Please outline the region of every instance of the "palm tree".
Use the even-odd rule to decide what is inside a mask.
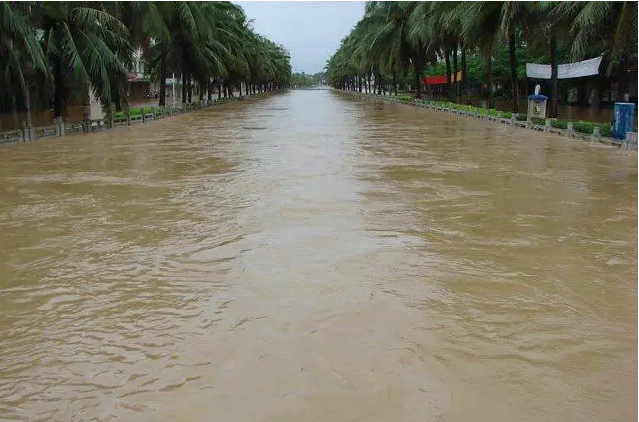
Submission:
[[[517,68],[516,53],[516,35],[518,27],[522,21],[524,16],[528,13],[529,3],[518,1],[506,1],[501,3],[501,10],[499,34],[502,38],[506,38],[509,46],[509,56],[511,79],[512,113],[519,113],[519,108],[518,104],[519,96]]]
[[[23,98],[27,114],[27,128],[32,129],[30,95],[26,76],[27,69],[31,69],[33,76],[37,72],[47,77],[48,73],[45,64],[44,55],[27,20],[27,8],[13,7],[10,2],[2,1],[0,5],[0,23],[4,29],[3,34],[0,38],[0,57],[4,58],[1,69],[3,85],[2,89],[4,95],[11,96],[15,111],[16,97],[13,81],[17,81]]]
[[[416,92],[416,97],[421,98],[422,75],[426,57],[426,50],[427,44],[419,32],[411,32],[411,16],[418,2],[407,2],[367,2],[366,14],[372,19],[377,19],[383,21],[372,41],[372,48],[377,49],[381,54],[382,62],[390,63],[395,70],[407,71],[412,66],[414,73]]]
[[[61,2],[35,3],[32,10],[32,20],[43,32],[43,50],[53,67],[54,103],[54,117],[61,117],[66,110],[66,97],[67,89],[72,89],[77,98],[81,96],[87,98],[89,89],[93,88],[98,98],[109,105],[114,97],[114,81],[121,83],[126,80],[126,70],[123,61],[130,60],[131,50],[127,37],[129,33],[123,23],[107,12],[87,6]]]
[[[604,56],[605,76],[609,78],[616,72],[619,76],[620,86],[627,86],[628,80],[626,69],[631,61],[636,61],[637,55],[637,2],[615,2],[605,1],[599,2],[590,1],[586,2],[562,2],[556,7],[562,18],[571,22],[570,31],[574,38],[572,49],[572,59],[578,60],[588,56],[592,57],[595,50]]]
[[[461,24],[460,35],[467,40],[473,39],[484,55],[485,61],[485,83],[487,108],[491,107],[491,76],[492,54],[501,21],[501,4],[490,2],[465,2],[461,3],[455,7],[452,13]]]
[[[535,49],[541,44],[543,49],[547,49],[549,54],[551,70],[550,91],[548,112],[548,116],[552,118],[556,118],[558,114],[558,38],[565,42],[571,42],[571,36],[569,32],[570,23],[564,14],[560,2],[554,1],[545,1],[536,3],[534,8],[528,17],[530,30],[528,31],[527,38],[530,46]]]
[[[119,1],[118,2],[106,3],[106,10],[119,19],[129,30],[129,42],[133,49],[141,51],[146,65],[146,69],[152,69],[152,47],[154,43],[160,40],[166,41],[170,36],[167,24],[167,17],[173,11],[171,2],[142,1],[131,1],[127,2]],[[160,84],[159,105],[164,107],[166,92],[166,63],[164,65],[165,70],[163,78],[163,83]],[[166,54],[162,57],[166,60]]]

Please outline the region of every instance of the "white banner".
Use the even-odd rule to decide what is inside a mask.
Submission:
[[[579,62],[561,65],[558,65],[558,79],[566,79],[584,77],[598,74],[598,70],[603,57],[599,57]],[[551,79],[551,66],[528,63],[526,65],[526,71],[527,77],[537,79]]]

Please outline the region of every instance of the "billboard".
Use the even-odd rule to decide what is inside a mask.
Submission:
[[[598,70],[602,60],[601,55],[600,57],[573,63],[558,65],[558,79],[568,79],[589,76],[598,74]],[[528,63],[526,65],[526,71],[527,77],[535,79],[551,79],[551,65],[544,65]]]

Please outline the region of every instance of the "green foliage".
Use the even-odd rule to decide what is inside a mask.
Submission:
[[[511,87],[520,87],[519,81],[526,78],[526,63],[550,64],[550,56],[556,57],[555,64],[604,55],[607,77],[620,76],[637,61],[637,2],[494,2],[473,1],[469,2],[367,2],[364,15],[326,64],[328,82],[337,88],[356,90],[362,78],[372,77],[387,90],[395,89],[396,81],[400,86],[409,84],[419,97],[422,76],[453,74],[456,70],[467,76],[454,87],[445,87],[449,95],[462,92],[469,87],[479,88],[486,97],[511,96]],[[517,101],[513,101],[513,112],[518,110]]]
[[[0,36],[0,68],[3,78],[0,87],[0,113],[15,108],[19,111],[29,108],[29,90],[36,103],[48,103],[53,99],[54,116],[64,115],[70,93],[78,103],[84,101],[91,89],[104,107],[127,108],[128,72],[134,62],[140,61],[160,83],[162,93],[168,74],[179,75],[183,86],[196,83],[203,85],[221,81],[227,86],[236,87],[242,83],[258,85],[262,89],[271,90],[288,86],[291,78],[290,56],[285,48],[255,33],[241,7],[230,2],[11,2],[2,1],[0,5],[0,20],[3,24],[3,32]],[[150,109],[134,110],[130,114],[150,113]],[[164,100],[164,95],[160,95],[160,105]]]
[[[401,94],[397,96],[397,99],[404,102],[409,102],[413,101],[414,98],[410,95]]]
[[[545,119],[533,117],[532,119],[531,117],[531,122],[535,125],[539,125],[544,126],[545,124]]]
[[[304,73],[293,73],[291,77],[290,86],[296,88],[307,88],[316,86],[321,83],[322,79],[321,73],[313,75],[307,75]]]
[[[591,122],[583,121],[577,121],[573,123],[573,129],[574,131],[586,134],[592,134],[595,125]]]
[[[519,114],[516,116],[516,120],[519,121],[526,121],[527,119],[527,115],[525,114]]]
[[[557,119],[559,120],[552,120],[551,123],[550,123],[553,128],[564,129],[564,130],[567,129],[567,121]]]
[[[601,136],[611,138],[613,135],[612,127],[610,124],[606,123],[600,125],[600,132]]]

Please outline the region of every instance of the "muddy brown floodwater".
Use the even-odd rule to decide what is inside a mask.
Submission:
[[[0,148],[0,421],[24,421],[295,422],[554,421],[629,421],[637,417],[637,154],[401,105],[378,103],[330,91],[295,91],[259,99],[252,99],[135,127]]]

